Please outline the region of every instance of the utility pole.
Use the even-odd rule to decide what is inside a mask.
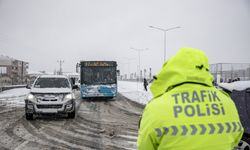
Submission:
[[[60,67],[59,70],[59,75],[62,75],[62,63],[64,63],[64,60],[59,60],[56,62],[58,62]]]

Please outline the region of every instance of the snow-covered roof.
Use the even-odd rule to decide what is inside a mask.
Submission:
[[[12,58],[7,56],[1,55],[0,54],[0,59],[9,60],[15,60]]]
[[[40,75],[44,74],[44,73],[32,71],[28,71],[28,75]]]
[[[39,77],[46,78],[67,78],[67,76],[63,75],[42,75]]]
[[[227,90],[231,91],[235,90],[240,91],[250,88],[250,81],[234,81],[236,82],[228,83],[218,83],[218,86]]]
[[[11,64],[14,59],[7,56],[0,55],[0,65],[6,66],[7,64],[7,66],[10,65],[11,65]]]
[[[13,61],[17,61],[22,62],[25,64],[30,64],[28,62],[21,60],[12,58],[8,56],[0,55],[0,64],[3,65],[11,65]]]
[[[79,73],[73,72],[70,72],[66,73],[62,73],[65,75],[69,77],[79,77],[81,75]]]

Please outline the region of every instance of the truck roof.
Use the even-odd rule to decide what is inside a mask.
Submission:
[[[43,75],[39,76],[39,78],[67,78],[67,76],[63,75]]]

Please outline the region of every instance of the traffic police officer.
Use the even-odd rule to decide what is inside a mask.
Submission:
[[[209,66],[207,58],[203,51],[191,48],[182,48],[175,56],[171,58],[164,64],[162,69],[152,84],[150,88],[154,98],[149,102],[145,108],[141,119],[138,140],[138,150],[192,150],[232,150],[239,142],[243,133],[243,128],[240,122],[237,110],[234,103],[227,94],[220,91],[215,88],[212,83],[213,77],[209,72]]]

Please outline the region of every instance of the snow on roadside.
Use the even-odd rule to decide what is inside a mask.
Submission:
[[[143,83],[141,82],[136,82],[122,81],[118,81],[118,92],[122,94],[124,96],[128,98],[133,101],[135,101],[142,104],[147,104],[150,99],[151,101],[152,95],[151,93],[148,88],[148,91],[146,91],[144,90]],[[148,87],[149,89],[149,86]]]
[[[0,93],[0,106],[4,106],[6,105],[10,107],[23,107],[25,103],[24,100],[26,96],[30,90],[25,88],[18,88],[14,89],[8,90],[1,92]]]
[[[147,104],[148,102],[152,97],[152,95],[150,91],[145,91],[142,82],[136,82],[122,81],[118,81],[118,92],[122,94],[124,96],[128,98],[133,101],[135,101],[142,104]],[[29,92],[31,90],[24,88],[17,88],[15,89],[8,90],[1,92],[0,93],[0,106],[4,106],[6,105],[10,107],[23,107],[25,103],[24,100],[26,96]]]

